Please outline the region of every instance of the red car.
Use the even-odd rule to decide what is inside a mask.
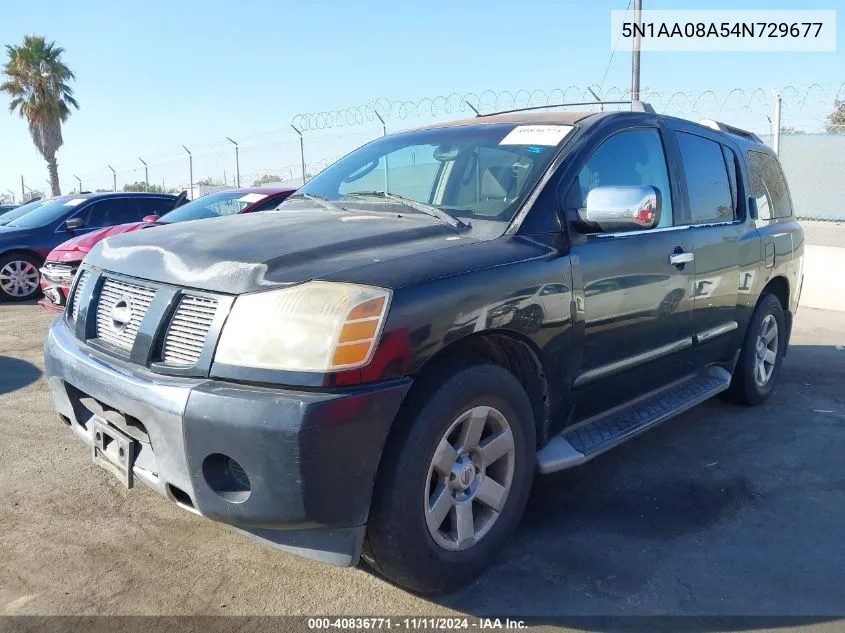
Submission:
[[[291,187],[277,186],[263,186],[232,189],[208,194],[178,207],[159,218],[155,215],[143,217],[143,221],[108,227],[73,238],[63,243],[50,252],[41,271],[40,283],[44,298],[39,301],[40,305],[59,312],[64,310],[69,290],[79,264],[95,245],[102,240],[111,236],[171,223],[267,210],[277,206],[297,189]]]

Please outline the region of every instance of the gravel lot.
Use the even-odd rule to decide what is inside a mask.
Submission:
[[[140,485],[130,492],[91,462],[88,452],[54,416],[42,376],[42,338],[53,317],[36,305],[1,305],[0,316],[0,614],[315,614],[426,615],[455,612],[477,615],[550,616],[637,614],[763,614],[837,617],[845,612],[845,467],[842,459],[845,431],[845,314],[803,308],[797,317],[793,341],[775,396],[762,408],[745,409],[712,401],[579,469],[538,480],[518,536],[494,567],[472,587],[436,602],[411,595],[360,569],[337,569],[281,553],[179,509]]]

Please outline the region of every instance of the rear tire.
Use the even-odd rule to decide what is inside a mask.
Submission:
[[[39,290],[40,274],[39,270],[40,262],[36,257],[27,253],[10,253],[0,257],[0,301],[23,301],[35,298]]]
[[[761,404],[770,397],[779,373],[786,345],[786,329],[783,308],[778,298],[772,294],[767,293],[761,297],[752,316],[732,379],[731,386],[725,393],[726,400],[750,406]]]
[[[385,447],[368,526],[366,560],[375,570],[397,584],[423,594],[444,594],[466,585],[491,564],[517,528],[529,496],[535,464],[536,436],[532,405],[518,380],[505,369],[491,364],[469,365],[449,372],[444,380],[418,384],[395,424],[399,425]]]

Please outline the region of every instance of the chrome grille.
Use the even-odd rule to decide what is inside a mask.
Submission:
[[[167,329],[162,349],[162,359],[165,364],[183,366],[192,366],[196,364],[200,356],[217,309],[217,299],[185,295],[181,299]]]
[[[81,271],[79,274],[79,279],[76,285],[74,294],[71,300],[71,320],[76,321],[80,307],[80,303],[79,299],[83,296],[86,287],[90,279],[91,271],[86,269]]]
[[[156,291],[154,288],[131,284],[114,279],[108,278],[103,284],[97,304],[96,335],[103,341],[128,352],[132,349],[139,326],[151,303]],[[112,311],[116,304],[123,299],[128,299],[131,306],[131,317],[122,329],[116,329],[113,324]]]

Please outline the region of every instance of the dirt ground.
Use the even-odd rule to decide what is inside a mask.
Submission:
[[[1,305],[0,322],[0,614],[328,614],[429,615],[441,613],[554,616],[643,614],[708,615],[753,614],[837,617],[845,612],[845,461],[845,313],[802,309],[797,316],[792,344],[774,397],[761,408],[738,408],[713,400],[581,468],[537,480],[519,535],[488,573],[465,591],[434,601],[417,597],[359,569],[338,569],[278,552],[178,508],[141,485],[129,491],[91,462],[89,452],[54,415],[42,376],[42,341],[53,317],[36,305]]]

